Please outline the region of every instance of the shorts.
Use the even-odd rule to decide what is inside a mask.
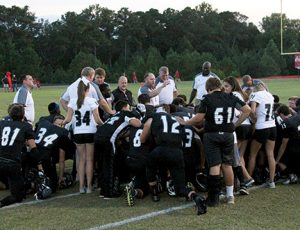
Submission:
[[[252,126],[250,125],[240,125],[240,126],[235,129],[235,130],[237,137],[238,140],[249,140],[251,138],[252,134]]]
[[[234,159],[234,138],[233,133],[221,132],[211,132],[207,133],[204,133],[204,151],[207,162],[209,167],[212,167],[221,164],[233,165]]]
[[[94,143],[94,134],[86,133],[82,134],[75,134],[74,137],[74,142],[77,144],[83,144]]]
[[[275,141],[277,136],[277,131],[276,127],[272,127],[270,128],[260,129],[258,130],[256,129],[253,135],[253,139],[254,139],[258,142],[262,144],[263,144],[268,140]]]

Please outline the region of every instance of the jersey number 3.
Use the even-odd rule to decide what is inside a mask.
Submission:
[[[90,111],[86,111],[86,112],[83,117],[82,119],[81,112],[77,110],[75,112],[76,121],[76,125],[77,127],[82,125],[83,122],[84,124],[85,122],[86,126],[89,126],[90,122]]]

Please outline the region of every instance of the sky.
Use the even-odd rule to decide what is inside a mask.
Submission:
[[[146,11],[152,8],[158,9],[161,12],[168,8],[172,8],[176,10],[182,10],[186,7],[190,7],[193,8],[198,5],[201,4],[202,0],[96,0],[22,0],[1,0],[0,5],[4,5],[8,7],[15,5],[20,7],[29,6],[29,11],[34,13],[36,17],[40,18],[47,19],[51,22],[61,18],[59,17],[69,11],[73,11],[79,13],[90,5],[98,4],[103,7],[116,11],[123,7],[127,7],[132,11]],[[269,16],[273,13],[280,13],[281,6],[280,2],[281,0],[206,0],[205,2],[209,3],[213,8],[218,10],[218,12],[227,11],[236,11],[249,17],[248,22],[252,22],[258,26],[264,16]],[[300,19],[299,8],[300,10],[300,0],[282,0],[283,3],[283,12],[291,19]]]

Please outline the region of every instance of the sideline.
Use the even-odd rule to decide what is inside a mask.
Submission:
[[[135,222],[151,218],[161,215],[170,213],[175,211],[185,209],[194,206],[194,203],[190,203],[188,204],[182,205],[169,208],[158,211],[153,212],[138,216],[122,220],[123,221],[114,222],[106,224],[91,228],[87,229],[88,230],[101,230],[106,229],[123,226],[124,225]],[[261,185],[252,187],[251,187],[247,190],[249,191],[253,191],[264,187],[264,184]]]

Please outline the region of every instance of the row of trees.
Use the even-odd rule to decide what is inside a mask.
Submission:
[[[193,9],[189,7],[179,11],[170,8],[161,13],[154,8],[146,12],[131,12],[127,8],[123,8],[116,12],[98,5],[89,6],[80,13],[68,12],[61,16],[61,19],[51,23],[42,19],[38,20],[28,7],[20,8],[16,6],[9,8],[0,5],[0,64],[1,72],[9,71],[13,72],[18,76],[22,73],[30,73],[44,82],[53,83],[68,83],[78,76],[82,66],[103,67],[107,70],[110,80],[113,81],[124,72],[128,74],[135,71],[140,78],[148,71],[157,73],[159,66],[168,65],[172,75],[178,69],[181,73],[184,80],[191,80],[195,74],[201,70],[202,63],[207,60],[212,62],[214,71],[221,77],[230,75],[237,76],[248,74],[257,77],[296,74],[294,69],[292,56],[281,56],[278,48],[280,44],[280,15],[276,14],[263,18],[259,29],[252,23],[247,22],[248,17],[237,12],[218,12],[205,2]],[[284,43],[285,51],[295,51],[300,50],[300,20],[292,20],[284,17]]]

